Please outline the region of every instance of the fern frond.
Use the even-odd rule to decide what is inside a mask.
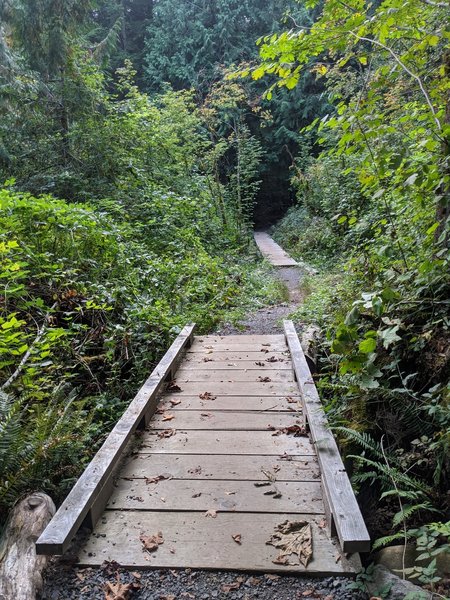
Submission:
[[[376,550],[390,544],[394,541],[400,539],[405,539],[405,535],[404,532],[397,532],[397,533],[387,536],[382,537],[375,540],[372,546],[372,550]],[[407,540],[410,537],[407,531],[406,536]]]

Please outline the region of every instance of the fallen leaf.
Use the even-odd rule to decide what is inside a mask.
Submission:
[[[301,564],[306,567],[311,559],[313,554],[312,543],[312,534],[311,525],[306,521],[291,521],[287,520],[276,526],[275,532],[266,544],[271,545],[280,550],[278,557],[273,562],[276,564],[297,565]]]
[[[254,482],[254,486],[257,487],[271,486],[271,482],[269,481],[262,481],[260,482]]]
[[[266,361],[271,363],[278,362],[279,359],[278,359],[274,356],[267,358]]]
[[[266,376],[265,377],[259,376],[258,379],[259,382],[270,382],[272,381],[270,377]]]
[[[323,519],[319,522],[318,527],[322,529],[326,528],[327,524],[327,523],[325,519]]]
[[[258,361],[254,363],[258,366],[265,366],[265,363],[260,361]]]
[[[136,582],[124,584],[120,583],[120,576],[118,573],[116,583],[106,582],[104,585],[103,589],[105,593],[105,600],[127,600],[132,592],[141,588],[140,584]]]
[[[237,590],[239,589],[244,580],[244,578],[242,577],[238,577],[236,581],[228,584],[226,583],[222,584],[221,589],[226,593]]]
[[[287,402],[290,403],[296,403],[297,401],[298,400],[292,397],[288,396],[289,397],[286,397]]]
[[[216,399],[216,395],[215,397],[211,392],[204,392],[198,395],[201,400],[210,400],[212,401]]]
[[[174,436],[176,433],[176,429],[166,429],[168,430],[163,430],[158,432],[158,437],[163,438],[168,438]]]
[[[176,600],[176,596],[172,594],[167,594],[169,595],[160,595],[159,598],[161,600]]]
[[[213,358],[205,357],[201,360],[203,360],[203,362],[211,362],[215,360]]]
[[[140,536],[140,540],[145,551],[152,552],[156,551],[160,545],[164,543],[162,532],[158,532],[158,533],[151,536],[147,536],[143,535]]]
[[[173,478],[172,475],[168,474],[161,474],[156,476],[150,477],[145,477],[145,483],[148,484],[154,484],[159,482],[160,481],[165,480],[169,480]]]
[[[175,417],[175,415],[167,413],[166,412],[163,416],[162,421],[170,421],[174,419]]]
[[[271,345],[271,343],[263,343],[262,346],[270,347]]]
[[[173,393],[178,393],[182,391],[181,387],[177,385],[175,381],[171,381],[173,382],[169,382],[167,386],[167,391]]]
[[[273,581],[280,579],[280,577],[279,575],[269,574],[265,574],[265,578],[270,580]]]
[[[172,399],[171,398],[170,403],[173,407],[179,405],[181,402],[181,400],[177,399]]]
[[[192,498],[196,498],[201,497],[202,494],[203,493],[199,492],[194,494],[193,493]]]
[[[140,572],[134,571],[136,572],[131,572],[131,576],[132,574],[135,578],[140,579],[141,579],[142,575]]]
[[[292,425],[280,428],[276,428],[276,432],[271,435],[276,436],[281,434],[281,433],[289,435],[296,437],[306,436],[307,434],[305,426],[303,425],[294,424]],[[269,426],[269,430],[273,427]]]
[[[260,351],[264,353],[269,353],[269,350],[265,348],[262,348]]]
[[[232,534],[232,538],[237,544],[241,545],[242,543],[241,538],[241,534]]]
[[[211,418],[213,417],[212,413],[201,413],[201,417],[207,418]]]
[[[234,491],[226,491],[225,494],[229,496],[231,495],[235,495],[237,493]]]
[[[205,518],[206,517],[216,518],[217,516],[217,510],[212,509],[208,509],[204,514]]]
[[[308,596],[314,594],[314,590],[312,589],[308,589],[302,592],[303,597],[304,596]]]

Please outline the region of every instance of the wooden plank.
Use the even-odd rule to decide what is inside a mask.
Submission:
[[[272,370],[267,373],[265,367],[256,368],[247,370],[235,367],[233,370],[207,369],[180,368],[176,374],[176,380],[177,384],[183,387],[183,383],[192,382],[260,382],[267,379],[273,382],[290,382],[295,383],[293,370]]]
[[[277,244],[266,232],[254,232],[254,239],[262,255],[274,266],[283,267],[296,266],[299,264],[285,252],[282,247]]]
[[[193,344],[203,344],[207,345],[212,342],[217,343],[240,343],[242,342],[269,346],[274,343],[280,343],[286,346],[285,336],[282,334],[244,334],[228,335],[216,335],[194,336],[193,340]]]
[[[188,431],[176,430],[175,434],[170,437],[158,437],[163,432],[146,432],[142,439],[141,452],[146,448],[152,453],[199,454],[226,454],[231,455],[252,454],[275,455],[291,454],[296,455],[315,455],[312,444],[307,437],[295,437],[291,435],[281,434],[273,437],[270,432],[256,431],[250,434],[240,431],[198,431],[194,430]]]
[[[296,424],[304,425],[302,415],[289,412],[256,413],[251,411],[242,411],[237,419],[235,414],[229,411],[216,411],[209,408],[201,411],[185,410],[177,410],[176,406],[175,409],[171,409],[166,412],[155,414],[149,426],[151,430],[164,430],[170,427],[186,430],[217,430],[268,431],[272,427],[281,428]]]
[[[125,568],[189,568],[291,573],[304,573],[314,576],[353,575],[362,568],[357,554],[347,559],[329,537],[325,529],[320,527],[322,517],[309,515],[270,514],[218,513],[216,518],[204,517],[202,513],[192,513],[121,511],[106,511],[86,545],[79,553],[79,567],[99,566],[105,561],[115,561]],[[273,534],[276,526],[286,520],[302,520],[303,518],[311,522],[313,533],[313,558],[307,567],[278,565],[273,562],[278,555],[278,549],[266,544]],[[140,535],[152,535],[161,531],[165,542],[152,554],[143,551]],[[237,544],[231,536],[238,533],[242,533],[242,544]]]
[[[288,349],[285,342],[273,342],[267,345],[262,344],[249,341],[243,336],[244,339],[240,342],[225,341],[204,343],[194,342],[192,346],[188,351],[189,355],[202,352],[200,353],[208,354],[208,351],[217,352],[239,352],[243,353],[252,352],[259,352],[263,355],[275,352],[279,353],[286,352]]]
[[[224,410],[236,412],[245,411],[249,410],[262,412],[271,411],[293,411],[302,412],[301,399],[299,393],[279,397],[265,396],[231,396],[217,395],[213,401],[200,399],[199,394],[190,396],[177,394],[165,395],[161,398],[160,409],[169,411],[173,408],[171,402],[179,403],[176,408],[188,410]],[[292,400],[299,400],[293,404]]]
[[[228,363],[231,362],[240,364],[240,362],[267,362],[271,364],[268,360],[278,359],[272,364],[276,366],[286,363],[291,364],[289,351],[279,352],[272,351],[267,352],[259,350],[255,351],[232,351],[210,350],[203,350],[196,352],[187,351],[183,361],[184,365],[201,363],[212,364],[216,362]]]
[[[197,511],[204,512],[208,510],[245,512],[252,513],[282,513],[325,514],[320,481],[280,482],[260,487],[253,485],[264,483],[260,481],[230,481],[162,480],[153,484],[147,484],[145,479],[124,480],[120,478],[106,508],[119,510],[172,511]],[[274,493],[282,496],[274,498]]]
[[[216,455],[155,454],[141,453],[134,453],[125,460],[125,464],[119,476],[125,479],[149,478],[164,474],[174,479],[187,480],[241,480],[264,481],[267,477],[264,472],[272,474],[279,481],[317,481],[320,477],[317,460],[314,456],[289,456],[290,460],[284,460],[279,457],[246,455],[242,456]]]
[[[105,505],[108,499],[110,478],[135,430],[143,419],[147,419],[156,409],[158,393],[163,386],[166,378],[172,375],[172,370],[187,345],[191,343],[195,325],[191,324],[184,328],[141,388],[79,479],[53,518],[36,543],[37,554],[63,554],[77,530],[95,504],[95,516],[101,512],[101,505]]]
[[[181,378],[179,382],[176,377],[176,384],[180,386],[181,391],[176,393],[177,397],[198,395],[205,392],[209,392],[215,396],[242,396],[246,397],[251,396],[285,396],[298,394],[299,390],[296,383],[282,382],[237,382],[229,380],[222,382],[204,382],[202,385],[197,382],[185,382]]]
[[[289,361],[278,362],[276,363],[264,362],[264,359],[257,361],[246,361],[242,360],[228,361],[217,361],[208,359],[206,362],[201,360],[193,361],[183,361],[182,372],[188,372],[193,371],[196,369],[212,371],[225,371],[223,372],[235,371],[239,369],[246,371],[277,371],[281,370],[290,372],[293,370],[292,363]]]
[[[296,375],[302,394],[305,412],[314,444],[316,449],[321,470],[325,492],[341,546],[344,552],[366,552],[370,550],[370,538],[343,463],[335,440],[329,429],[328,423],[315,385],[310,372],[294,326],[292,321],[284,321],[284,327],[287,341],[289,346]]]

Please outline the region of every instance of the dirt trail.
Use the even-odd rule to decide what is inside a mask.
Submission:
[[[274,267],[276,270],[276,277],[285,284],[289,294],[289,301],[268,307],[263,308],[249,315],[237,325],[226,324],[220,327],[216,332],[222,335],[245,334],[270,334],[283,333],[283,328],[282,321],[287,318],[298,306],[301,302],[302,298],[302,294],[300,288],[300,284],[305,274],[304,270],[300,266],[290,267]]]

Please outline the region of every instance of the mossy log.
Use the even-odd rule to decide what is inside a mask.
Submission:
[[[28,496],[17,503],[11,512],[0,540],[0,600],[34,600],[42,587],[42,572],[48,562],[48,557],[36,555],[35,542],[47,525],[56,511],[55,506],[50,497],[43,493],[37,492]]]

